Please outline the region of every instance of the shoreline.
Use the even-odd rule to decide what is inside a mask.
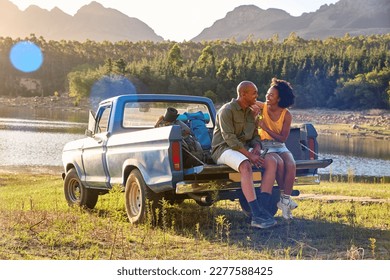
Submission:
[[[347,137],[373,137],[379,139],[390,139],[390,110],[384,110],[376,109],[353,111],[342,111],[338,110],[317,108],[303,109],[295,109],[290,109],[293,116],[293,124],[296,125],[304,123],[312,123],[319,133],[328,134],[344,135]],[[56,96],[36,97],[0,97],[0,107],[19,107],[21,108],[58,110],[78,112],[83,111],[88,112],[92,107],[90,101],[85,98],[78,100],[75,98],[64,95]]]

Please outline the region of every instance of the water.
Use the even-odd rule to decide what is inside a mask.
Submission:
[[[45,167],[49,166],[58,167],[62,166],[61,158],[62,148],[67,142],[85,137],[84,132],[87,126],[86,113],[60,111],[54,112],[47,111],[45,117],[45,112],[36,110],[20,112],[10,114],[11,111],[0,110],[0,167],[11,166],[28,166]],[[352,174],[358,176],[390,177],[390,141],[367,138],[348,138],[344,136],[328,135],[319,135],[318,140],[320,149],[319,158],[331,158],[335,161],[328,167],[319,170],[319,174]],[[27,115],[31,119],[25,119]]]
[[[348,138],[344,136],[336,135],[318,135],[319,149],[319,158],[333,158],[333,163],[326,168],[318,170],[320,174],[348,174],[357,176],[390,177],[390,141],[371,138]]]
[[[0,162],[0,166],[61,166],[61,154],[64,144],[69,141],[83,137],[83,135],[66,133],[45,132],[33,131],[5,130],[0,130],[0,158],[2,159]]]

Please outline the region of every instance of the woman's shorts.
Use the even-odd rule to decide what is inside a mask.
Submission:
[[[249,160],[245,155],[238,151],[230,149],[224,151],[217,161],[217,164],[225,164],[232,168],[238,172],[239,172],[239,167],[242,162],[246,160]]]
[[[289,151],[286,146],[285,143],[283,143],[276,141],[268,140],[264,140],[262,141],[261,142],[262,146],[262,150],[267,149],[268,149],[268,153],[276,153],[280,154],[285,152],[289,152]]]

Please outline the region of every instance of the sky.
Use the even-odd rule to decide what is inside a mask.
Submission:
[[[185,40],[188,41],[200,34],[206,28],[211,26],[216,21],[225,17],[228,12],[241,5],[255,5],[262,9],[276,8],[284,10],[293,16],[299,16],[305,12],[313,12],[320,8],[323,4],[334,4],[340,0],[236,0],[193,0],[189,1],[183,0],[140,0],[136,1],[130,0],[94,0],[107,8],[113,8],[131,17],[137,18],[142,21],[154,30],[157,35],[161,36],[166,40],[181,42]],[[35,5],[48,10],[57,7],[69,15],[73,15],[83,6],[92,2],[92,0],[9,0],[13,3],[21,10],[25,10],[29,5]]]

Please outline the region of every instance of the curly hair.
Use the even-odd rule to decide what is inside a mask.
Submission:
[[[289,82],[280,79],[274,78],[273,78],[270,86],[278,90],[280,101],[279,99],[278,105],[283,108],[287,108],[294,104],[295,98],[295,96],[293,92],[293,89]]]

